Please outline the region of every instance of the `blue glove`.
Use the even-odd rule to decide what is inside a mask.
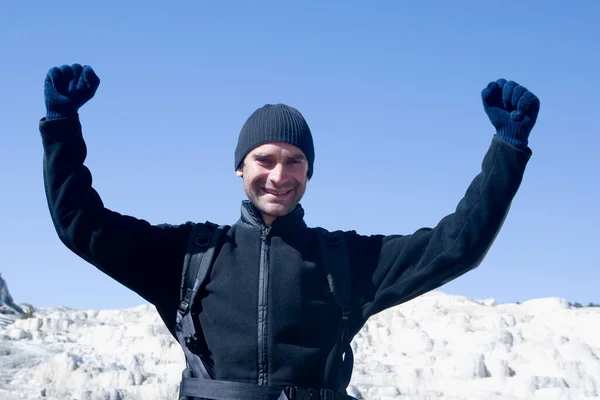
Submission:
[[[494,82],[490,82],[486,88],[481,93],[484,109],[494,127],[497,131],[496,135],[507,142],[523,150],[527,149],[529,135],[536,122],[540,106],[540,101],[532,92],[512,81],[507,81],[504,79],[500,79]]]
[[[82,66],[78,64],[74,64],[70,66],[66,65],[51,68],[48,72],[45,81],[44,90],[46,110],[47,111],[46,120],[62,118],[69,118],[78,116],[78,109],[93,97],[99,85],[100,81],[98,77],[90,66]]]

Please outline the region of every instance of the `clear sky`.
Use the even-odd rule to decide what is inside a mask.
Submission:
[[[509,1],[232,1],[136,2],[6,2],[0,16],[0,270],[15,300],[39,306],[68,306],[78,308],[111,308],[138,305],[144,301],[73,254],[58,240],[47,209],[42,180],[42,149],[37,122],[44,116],[43,81],[49,68],[74,62],[92,65],[102,81],[96,96],[80,110],[94,184],[108,208],[158,223],[181,223],[189,220],[234,223],[244,196],[241,180],[233,172],[233,154],[240,127],[250,114],[265,103],[283,102],[301,110],[314,133],[316,150],[315,173],[303,202],[307,223],[333,229],[353,229],[361,233],[410,233],[421,227],[432,226],[452,211],[477,173],[494,131],[481,105],[480,91],[491,81],[501,77],[519,82],[539,96],[542,108],[529,142],[534,153],[503,229],[480,268],[439,289],[449,293],[506,302],[556,296],[583,303],[600,302],[599,224],[600,220],[600,129],[596,119],[600,113],[600,2],[595,0],[527,2]]]

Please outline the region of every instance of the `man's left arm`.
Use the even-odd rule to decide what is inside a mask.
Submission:
[[[474,178],[453,213],[446,216],[433,228],[422,228],[409,235],[378,235],[364,236],[353,233],[348,234],[353,273],[353,293],[362,308],[362,315],[364,319],[385,309],[405,302],[441,286],[475,268],[481,263],[501,229],[513,199],[521,183],[524,172],[531,155],[528,145],[528,136],[535,123],[539,110],[539,99],[525,88],[513,82],[499,80],[489,84],[482,92],[483,107],[497,131],[483,160],[480,173]]]

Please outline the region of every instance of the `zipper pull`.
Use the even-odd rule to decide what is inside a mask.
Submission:
[[[263,228],[262,233],[262,240],[266,240],[269,233],[270,233],[271,227],[265,227],[267,228]]]

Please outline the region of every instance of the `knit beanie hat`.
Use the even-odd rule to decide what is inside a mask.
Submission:
[[[250,151],[256,147],[269,142],[285,142],[293,145],[302,150],[308,162],[308,178],[312,177],[314,158],[314,146],[311,132],[307,123],[301,113],[294,108],[283,104],[267,104],[254,112],[248,119],[242,127],[235,152],[235,170],[239,167],[245,157]]]

